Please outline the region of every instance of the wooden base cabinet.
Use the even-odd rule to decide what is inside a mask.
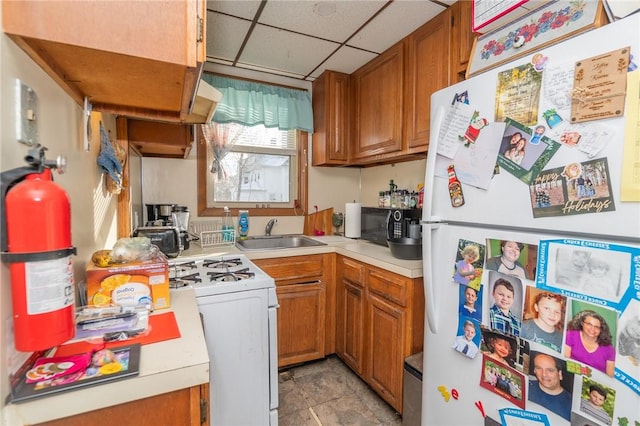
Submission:
[[[412,279],[339,255],[336,262],[336,320],[336,353],[344,362],[358,374],[386,401],[398,412],[402,414],[403,366],[405,357],[423,350],[424,312],[424,294],[422,278]]]
[[[347,365],[360,376],[364,376],[364,355],[363,351],[364,345],[365,301],[364,279],[365,265],[339,255],[337,263],[336,294],[336,352]]]
[[[277,287],[277,292],[279,307],[278,312],[278,367],[325,357],[324,340],[325,286],[322,281],[308,283],[288,285]]]
[[[167,425],[202,426],[209,426],[209,383],[175,391],[126,403],[104,408],[65,418],[38,424],[40,426],[102,426],[106,424],[122,426],[144,426]],[[79,404],[83,403],[78,399]]]
[[[334,254],[313,255],[251,260],[259,267],[275,279],[279,306],[277,311],[278,325],[278,368],[290,365],[323,358],[328,353],[332,353],[334,349],[332,343],[334,339],[334,303],[335,295],[333,280],[335,271],[334,262]]]

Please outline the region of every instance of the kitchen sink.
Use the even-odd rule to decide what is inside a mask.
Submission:
[[[249,237],[243,240],[238,240],[236,243],[236,247],[243,251],[262,250],[268,250],[285,249],[318,246],[326,245],[326,244],[307,237],[302,235],[276,235],[272,236],[259,236]]]

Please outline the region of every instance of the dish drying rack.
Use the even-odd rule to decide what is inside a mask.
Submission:
[[[228,229],[223,229],[222,221],[197,221],[189,223],[190,233],[192,233],[200,238],[196,242],[203,248],[215,246],[231,246],[235,245],[236,236],[236,232],[234,228]]]

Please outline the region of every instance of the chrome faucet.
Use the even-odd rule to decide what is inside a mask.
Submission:
[[[277,219],[273,218],[269,220],[265,228],[265,235],[270,237],[272,229],[275,223],[277,223]]]

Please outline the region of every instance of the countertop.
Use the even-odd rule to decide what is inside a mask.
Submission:
[[[254,251],[243,251],[232,245],[201,248],[197,243],[191,242],[190,249],[182,253],[179,257],[184,258],[202,255],[222,255],[240,253],[251,259],[273,258],[328,253],[337,253],[409,278],[423,277],[422,260],[406,260],[398,259],[392,256],[389,248],[363,240],[346,238],[341,236],[307,236],[328,245],[288,249],[278,249]]]
[[[180,338],[141,346],[140,374],[135,377],[42,398],[19,404],[10,404],[4,407],[7,417],[12,425],[34,424],[66,417],[202,384],[209,382],[209,358],[193,289],[171,291],[171,309],[175,314],[181,334]],[[389,248],[361,240],[356,240],[338,236],[311,237],[327,245],[301,248],[255,251],[242,251],[231,245],[202,248],[193,242],[189,251],[182,252],[180,258],[203,255],[221,255],[241,253],[252,259],[273,258],[328,253],[338,253],[410,278],[422,277],[422,260],[399,260],[391,255]]]
[[[209,382],[209,358],[196,302],[195,294],[192,289],[171,292],[170,308],[175,314],[181,336],[178,338],[141,346],[140,371],[138,376],[82,389],[77,391],[71,391],[18,404],[10,404],[4,407],[11,425],[34,424],[66,417],[144,398],[195,386]],[[168,310],[160,310],[159,315]]]

